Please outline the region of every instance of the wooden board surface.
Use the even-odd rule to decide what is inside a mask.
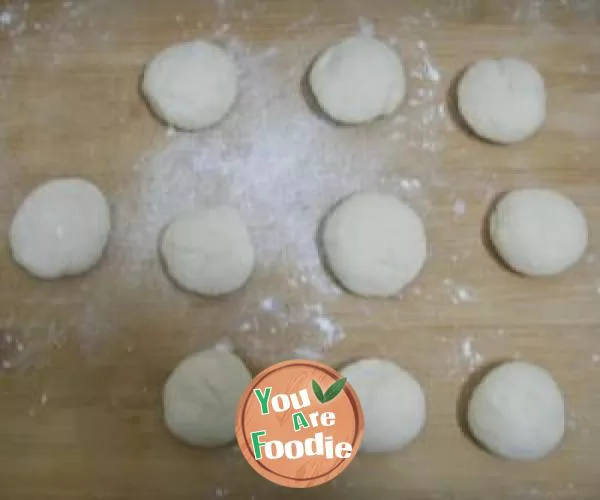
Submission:
[[[115,229],[103,262],[86,276],[47,284],[31,279],[11,261],[5,237],[0,252],[0,498],[8,500],[81,499],[340,498],[496,499],[521,498],[591,499],[600,497],[600,215],[600,58],[599,3],[580,0],[550,2],[333,0],[313,1],[254,0],[88,1],[14,0],[0,8],[0,109],[0,228],[5,235],[19,201],[36,185],[55,176],[78,175],[96,182],[111,200]],[[318,356],[335,366],[363,356],[384,356],[397,361],[421,380],[428,397],[428,424],[420,439],[399,454],[359,457],[336,482],[310,491],[281,490],[255,475],[234,446],[206,451],[187,448],[169,437],[161,422],[161,388],[166,376],[184,354],[221,342],[233,345],[254,370],[288,357]],[[407,199],[426,220],[431,256],[418,280],[400,299],[374,301],[340,293],[320,267],[313,240],[321,215],[341,197],[359,188],[385,190]],[[464,435],[459,424],[461,394],[483,366],[513,357],[547,366],[563,389],[568,407],[568,431],[562,447],[547,459],[531,464],[504,462],[484,453]],[[521,186],[557,187],[584,208],[591,230],[589,253],[576,268],[553,280],[522,279],[503,269],[483,245],[482,230],[486,212],[497,194]],[[410,75],[408,98],[396,116],[364,128],[333,127],[309,106],[302,76],[317,52],[346,34],[374,31],[401,52]],[[216,40],[234,51],[242,72],[241,96],[234,110],[220,127],[195,135],[172,134],[152,118],[137,91],[142,66],[158,49],[196,36]],[[220,202],[238,205],[250,224],[258,255],[258,268],[245,289],[223,300],[206,300],[178,291],[165,277],[156,258],[156,238],[164,222],[183,209]],[[456,125],[448,96],[454,77],[469,63],[483,56],[521,55],[537,65],[547,81],[548,120],[537,137],[512,147],[496,147],[477,140]]]

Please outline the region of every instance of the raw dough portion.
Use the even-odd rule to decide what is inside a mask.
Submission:
[[[458,106],[463,117],[472,130],[481,137],[494,142],[508,144],[523,140],[534,134],[543,124],[546,112],[546,98],[543,78],[535,68],[527,62],[517,58],[506,58],[502,59],[482,59],[467,69],[458,86]]]
[[[79,178],[66,178],[46,182],[32,191],[21,204],[13,219],[10,229],[9,242],[14,260],[34,276],[44,279],[52,279],[81,274],[93,267],[100,259],[107,243],[110,230],[110,213],[108,204],[103,194],[94,184]]]
[[[366,36],[348,38],[324,51],[312,66],[309,77],[312,92],[324,111],[335,121],[350,124],[357,124],[371,121],[378,117],[391,114],[403,100],[406,92],[406,79],[403,65],[398,55],[382,42]]]
[[[199,40],[169,47],[156,55],[146,68],[143,79],[142,90],[153,110],[166,122],[184,130],[196,130],[216,124],[225,116],[234,103],[237,92],[237,70],[233,59],[221,48],[211,43]]]
[[[510,192],[499,202],[490,219],[490,237],[502,259],[514,270],[523,274],[533,276],[548,276],[558,274],[576,263],[584,253],[588,243],[588,229],[585,217],[581,211],[572,201],[556,191],[545,189],[522,189]]]
[[[417,276],[426,258],[426,237],[422,222],[418,216],[410,207],[391,195],[367,192],[352,195],[340,203],[326,219],[323,232],[323,245],[326,259],[329,267],[344,287],[358,295],[386,297],[397,293]]]
[[[564,434],[565,418],[564,402],[560,389],[549,373],[541,367],[523,362],[508,362],[492,370],[476,388],[469,403],[468,412],[468,420],[471,431],[475,438],[490,451],[502,457],[517,460],[535,460],[547,455],[558,445]]]
[[[196,211],[178,217],[168,225],[162,237],[160,248],[168,273],[177,284],[189,291],[205,295],[216,296],[230,293],[242,287],[250,276],[254,265],[254,252],[248,231],[238,212],[233,208],[222,206],[214,208]]]
[[[251,380],[251,375],[240,359],[231,353],[215,350],[206,350],[192,355],[183,360],[170,375],[165,385],[163,393],[164,418],[167,427],[174,435],[191,445],[198,446],[217,446],[229,443],[235,438],[235,418],[238,401]]]
[[[378,359],[366,359],[354,363],[344,368],[341,373],[348,381],[357,394],[362,408],[365,420],[365,431],[360,451],[368,452],[387,452],[399,450],[415,439],[424,426],[426,418],[426,400],[421,387],[413,376],[392,362]]]

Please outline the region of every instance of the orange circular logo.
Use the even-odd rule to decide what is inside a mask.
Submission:
[[[340,474],[354,458],[360,446],[364,430],[364,419],[359,401],[354,391],[336,371],[324,364],[305,360],[294,360],[276,364],[263,371],[255,377],[243,395],[238,406],[236,424],[236,437],[245,459],[260,475],[279,485],[296,488],[308,488],[328,482]]]

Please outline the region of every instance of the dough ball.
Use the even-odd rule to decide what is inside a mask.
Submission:
[[[162,236],[161,251],[168,274],[183,289],[203,295],[216,296],[230,293],[242,287],[250,276],[254,265],[254,252],[248,231],[238,212],[233,208],[222,206],[189,213],[178,217],[168,225]]]
[[[324,51],[315,62],[310,71],[309,79],[313,94],[323,110],[335,121],[348,124],[357,124],[371,121],[379,117],[391,114],[403,100],[406,90],[406,79],[403,65],[397,54],[381,41],[365,36],[348,38]]]
[[[237,92],[237,71],[234,61],[222,48],[204,41],[193,41],[169,47],[158,54],[146,67],[143,79],[142,90],[155,113],[166,122],[184,130],[196,130],[210,126],[222,120],[234,103]]]
[[[235,435],[235,419],[238,402],[251,380],[251,375],[240,359],[231,353],[214,350],[207,350],[192,355],[183,360],[170,375],[165,385],[163,393],[164,418],[167,427],[174,435],[191,445],[198,446],[217,446],[226,444],[232,441]]]
[[[474,390],[468,409],[468,421],[473,436],[490,451],[502,457],[517,460],[535,460],[547,455],[557,446],[563,437],[565,424],[564,403],[561,391],[549,373],[541,367],[523,362],[508,362],[492,370]]]
[[[461,113],[467,123],[477,135],[490,141],[505,144],[514,143],[525,139],[534,134],[543,124],[546,111],[546,98],[543,78],[532,65],[520,59],[511,58],[485,59],[479,61],[467,69],[458,86],[458,105]]]
[[[588,236],[588,229],[585,217],[579,208],[569,199],[557,192],[546,189],[523,189],[512,191],[501,199],[490,218],[490,237],[500,256],[511,268],[520,273],[532,276],[548,276],[558,274],[576,263],[584,253],[587,246]]]
[[[426,258],[426,237],[422,221],[411,208],[391,195],[367,192],[351,195],[339,204],[326,219],[323,230],[323,244],[326,260],[330,269],[345,288],[359,295],[377,297],[386,297],[398,292],[416,277],[423,265]]]
[[[421,387],[413,376],[392,362],[378,359],[366,359],[351,364],[341,371],[342,376],[346,377],[359,398],[365,419],[365,431],[360,451],[369,452],[388,452],[401,449],[415,439],[424,426],[426,418],[426,400]]]
[[[77,178],[68,178],[49,181],[33,190],[24,200],[14,216],[10,229],[9,242],[14,260],[34,276],[44,279],[52,279],[81,274],[90,269],[99,261],[107,243],[110,230],[110,213],[108,204],[103,194],[93,183]]]

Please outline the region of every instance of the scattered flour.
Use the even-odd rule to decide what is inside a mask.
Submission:
[[[474,349],[473,344],[473,338],[470,337],[463,340],[461,344],[461,352],[463,359],[467,364],[470,372],[474,371],[477,367],[481,365],[483,361],[482,355]]]
[[[389,42],[400,49],[410,74],[409,97],[396,116],[380,124],[382,140],[357,133],[355,148],[346,148],[347,140],[338,140],[339,131],[312,114],[297,91],[298,81],[311,54],[303,54],[296,66],[281,71],[282,62],[289,60],[285,46],[260,47],[247,45],[234,35],[232,25],[223,18],[211,34],[232,49],[242,69],[240,102],[222,127],[199,134],[183,134],[166,127],[164,141],[138,161],[132,181],[117,197],[115,242],[125,256],[124,276],[130,289],[137,289],[150,261],[155,261],[157,234],[170,218],[181,211],[203,204],[232,203],[240,209],[250,226],[257,249],[258,273],[277,275],[295,291],[294,300],[286,304],[286,298],[256,280],[256,294],[243,300],[236,316],[231,321],[240,336],[247,336],[258,353],[265,349],[265,332],[289,340],[289,357],[323,359],[328,349],[344,339],[346,334],[332,311],[340,292],[323,270],[314,240],[320,218],[330,205],[353,190],[366,188],[399,189],[426,213],[429,187],[444,181],[438,153],[444,148],[445,132],[455,129],[445,104],[447,79],[432,56],[422,28],[434,28],[438,21],[427,10],[421,17],[403,17]],[[67,325],[21,325],[21,333],[0,335],[0,357],[2,370],[10,370],[26,361],[33,351],[32,335],[40,334],[52,344],[61,345],[70,326],[86,332],[82,344],[119,329],[105,318],[106,303],[91,292],[85,292],[88,305]],[[0,31],[8,34],[15,45],[28,26],[36,31],[47,30],[47,24],[28,20],[28,3],[19,1],[0,10]],[[469,337],[450,347],[452,359],[460,371],[473,371],[484,359],[475,348],[473,338]],[[442,283],[455,305],[476,301],[473,288],[446,280]],[[542,1],[524,1],[514,15],[519,22],[541,17]],[[309,30],[319,17],[316,11],[287,27],[290,35]],[[55,28],[57,49],[75,46],[78,41],[71,33]],[[368,18],[358,17],[358,33],[374,37],[376,28]],[[458,198],[452,206],[455,217],[465,215],[468,205]],[[231,350],[235,342],[229,337],[215,344],[217,349]],[[67,0],[63,4],[72,19],[79,4]],[[486,200],[492,199],[496,190],[485,184],[481,189]],[[113,32],[98,32],[99,41],[110,42]],[[432,295],[416,287],[411,292],[433,301]],[[415,165],[403,165],[396,159],[410,156]],[[64,54],[58,49],[52,63],[61,64]],[[381,147],[379,141],[394,141],[394,148]],[[290,337],[291,330],[305,332],[303,337]],[[217,488],[217,497],[227,496],[227,489]],[[240,15],[246,20],[254,15],[249,9]],[[594,354],[591,361],[600,364],[600,354]],[[219,0],[219,11],[225,10],[225,0]],[[286,106],[271,105],[285,98]],[[44,393],[40,402],[45,406],[48,396]],[[176,22],[183,24],[184,19],[177,15]],[[390,165],[403,167],[391,172]],[[393,158],[385,157],[390,148]]]
[[[230,339],[227,338],[220,340],[214,347],[215,350],[223,352],[233,352],[235,347],[233,343]]]
[[[7,10],[0,13],[0,26],[5,27],[10,26],[12,22],[13,18],[13,16],[11,12]]]
[[[161,229],[176,214],[194,207],[221,203],[234,205],[240,210],[252,234],[257,256],[257,273],[279,274],[290,287],[308,298],[301,304],[279,309],[279,296],[274,296],[256,279],[253,293],[262,296],[260,310],[250,301],[241,305],[235,321],[255,352],[262,348],[259,327],[283,336],[290,327],[306,331],[307,339],[299,345],[289,344],[291,354],[303,353],[315,358],[323,356],[327,349],[344,338],[343,328],[328,313],[328,304],[342,293],[323,269],[316,242],[319,220],[335,202],[357,189],[402,189],[417,210],[428,210],[426,183],[438,164],[437,152],[441,146],[440,132],[448,118],[443,104],[444,92],[436,78],[430,79],[433,63],[424,44],[415,42],[409,63],[420,68],[411,77],[420,84],[415,88],[416,104],[410,116],[398,115],[382,127],[390,127],[390,135],[395,133],[398,145],[395,150],[378,145],[391,139],[356,130],[355,147],[349,148],[336,129],[312,112],[297,90],[296,77],[277,69],[285,55],[284,47],[272,46],[257,50],[221,28],[217,33],[235,55],[241,69],[240,99],[232,113],[220,127],[197,134],[184,134],[166,128],[167,144],[145,154],[134,167],[135,177],[118,197],[115,233],[126,261],[123,265],[130,288],[138,287],[150,262],[155,260],[156,240]],[[425,178],[406,176],[406,172],[396,168],[398,156],[404,148],[418,148],[424,155],[415,167]],[[367,34],[375,32],[371,22],[363,18],[358,21],[360,31]],[[277,323],[264,326],[256,317],[259,313],[270,314]],[[311,55],[294,58],[302,68]],[[271,104],[286,95],[286,107]],[[470,296],[458,291],[459,301],[469,301]],[[291,74],[302,74],[300,67]],[[382,153],[373,156],[374,149]]]
[[[365,17],[359,16],[358,21],[358,27],[359,35],[363,36],[372,37],[375,35],[375,27],[373,23]]]
[[[453,208],[454,215],[457,217],[461,217],[461,216],[465,215],[467,209],[467,205],[465,201],[461,199],[457,199],[454,203]]]
[[[442,283],[448,291],[450,295],[452,303],[456,305],[463,303],[475,302],[474,294],[470,288],[463,285],[457,284],[448,278],[445,278]]]
[[[466,380],[469,374],[473,372],[486,361],[482,354],[475,349],[474,343],[475,341],[473,337],[467,337],[460,340],[458,344],[454,343],[449,337],[443,336],[439,336],[435,338],[444,344],[445,355],[445,361],[448,367],[447,377],[452,377],[457,375],[461,376],[462,380]]]

